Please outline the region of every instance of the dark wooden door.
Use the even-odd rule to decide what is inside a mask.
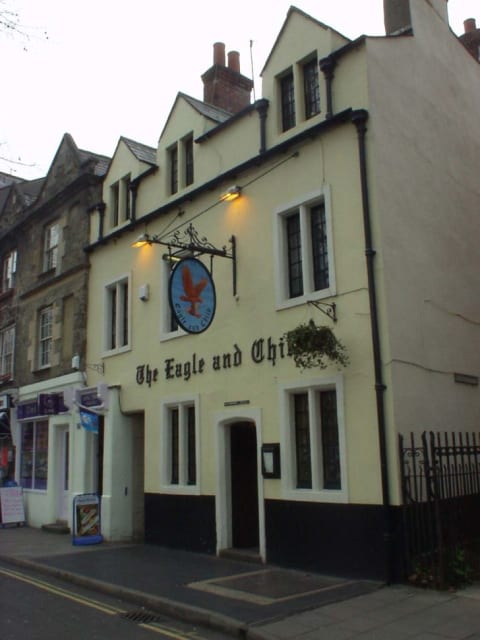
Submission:
[[[258,497],[257,454],[256,429],[252,423],[243,422],[233,424],[230,431],[231,457],[232,544],[234,548],[258,548],[259,542]]]

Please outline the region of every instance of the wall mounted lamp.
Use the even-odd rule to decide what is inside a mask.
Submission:
[[[227,191],[223,193],[220,197],[220,200],[223,201],[227,202],[232,201],[240,197],[242,189],[239,185],[233,185],[229,187]]]
[[[132,244],[131,246],[135,248],[139,248],[144,246],[148,244],[152,244],[153,241],[151,237],[146,233],[144,233],[137,237],[137,238]]]

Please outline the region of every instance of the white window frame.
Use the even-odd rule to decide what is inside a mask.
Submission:
[[[174,494],[200,495],[200,439],[199,416],[199,395],[174,397],[160,401],[160,482],[162,492]],[[188,465],[187,436],[187,408],[193,406],[195,410],[195,463],[196,479],[195,484],[188,484],[187,479]],[[178,484],[172,484],[171,479],[172,468],[171,461],[171,451],[172,447],[170,421],[171,410],[176,408],[179,410],[179,479]]]
[[[13,379],[14,369],[15,334],[15,325],[11,325],[0,331],[0,376],[4,382],[7,380],[7,375],[9,380]]]
[[[117,181],[110,185],[110,227],[115,228],[124,224],[130,220],[132,203],[131,200],[131,192],[129,187],[131,182],[131,174],[127,174]]]
[[[330,187],[326,184],[322,189],[312,192],[280,206],[274,210],[274,258],[276,279],[275,283],[276,301],[277,309],[287,308],[336,295],[336,288],[334,264],[334,249],[333,242]],[[313,281],[313,261],[311,247],[311,235],[309,229],[309,212],[312,207],[323,202],[324,205],[328,253],[329,287],[315,291]],[[295,297],[289,298],[289,281],[287,248],[285,222],[289,215],[297,211],[300,213],[300,227],[302,250],[303,294]]]
[[[60,236],[60,226],[58,221],[50,224],[45,227],[44,234],[43,268],[44,272],[50,271],[56,269],[58,264],[58,260]]]
[[[2,270],[1,293],[6,293],[14,288],[17,262],[17,250],[13,249],[4,255],[2,261]]]
[[[50,433],[48,420],[32,420],[20,423],[20,440],[21,444],[20,459],[20,483],[24,491],[31,492],[41,492],[46,493],[49,485],[49,474],[50,458],[49,454],[50,440]],[[24,428],[31,426],[32,430],[31,470],[31,486],[25,486],[22,482],[23,477],[22,472],[26,453],[24,449]],[[35,487],[35,482],[40,465],[38,460],[45,460],[46,468],[46,478],[45,482],[46,486],[42,488]],[[38,435],[38,431],[40,427],[46,428],[47,434],[47,440],[46,459],[44,456],[45,450],[39,450],[37,445]],[[38,455],[42,452],[42,456]]]
[[[54,312],[53,305],[49,305],[39,310],[38,317],[38,368],[41,369],[52,367],[53,343],[53,328],[54,320],[53,316]]]
[[[111,355],[120,353],[131,350],[131,315],[132,293],[131,274],[126,274],[106,284],[104,288],[104,355]],[[125,310],[124,298],[125,284],[127,288],[128,296],[126,310],[127,332],[127,339],[125,344],[118,344],[118,337],[124,335],[125,331],[124,325],[125,321],[124,309]],[[111,346],[112,325],[115,317],[115,334],[117,341],[115,346]],[[116,307],[114,316],[112,307],[111,298],[113,290],[116,293],[115,300]]]
[[[282,492],[285,499],[305,501],[336,503],[348,503],[347,467],[344,405],[343,376],[340,374],[336,376],[294,381],[279,387],[279,406],[281,437]],[[332,389],[336,390],[338,434],[339,444],[341,489],[326,489],[321,486],[322,471],[321,448],[317,426],[320,422],[317,403],[312,400],[317,392]],[[295,431],[292,416],[292,395],[306,391],[309,395],[310,432],[312,471],[312,488],[296,488],[296,458]]]

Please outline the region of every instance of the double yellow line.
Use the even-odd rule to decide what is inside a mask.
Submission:
[[[30,585],[47,592],[97,610],[108,615],[114,616],[128,613],[124,609],[103,603],[88,597],[79,595],[73,592],[54,585],[50,583],[10,569],[0,568],[0,574],[10,578]],[[176,640],[192,640],[192,638],[200,640],[200,636],[193,634],[182,634],[158,624],[138,623],[137,626],[150,630]]]

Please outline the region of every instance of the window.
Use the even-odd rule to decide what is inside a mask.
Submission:
[[[59,231],[59,223],[54,223],[46,227],[44,237],[44,271],[48,271],[56,268],[58,259]]]
[[[193,137],[191,136],[184,141],[184,151],[185,173],[185,186],[192,184],[194,180],[194,174],[193,151]]]
[[[129,320],[130,311],[129,290],[129,278],[123,278],[123,279],[111,284],[106,287],[106,299],[105,303],[106,309],[105,344],[106,350],[117,350],[128,346],[129,342],[129,329],[130,325]]]
[[[121,179],[121,180],[111,185],[110,190],[111,216],[110,217],[111,226],[115,227],[124,222],[130,219],[131,213],[131,198],[130,185],[131,179],[130,174]]]
[[[277,295],[279,305],[288,306],[309,300],[334,294],[333,264],[328,191],[319,197],[276,213],[277,219],[278,243],[277,253],[278,267],[278,282]]]
[[[320,112],[320,102],[319,79],[317,60],[316,58],[303,65],[303,79],[305,108],[305,117],[307,120]]]
[[[111,212],[111,223],[112,227],[118,226],[119,220],[119,183],[117,182],[110,186]]]
[[[14,288],[16,270],[17,260],[17,250],[13,250],[4,255],[2,262],[2,270],[1,293],[4,293]]]
[[[289,72],[288,74],[283,76],[280,80],[280,96],[281,106],[282,130],[287,131],[296,125],[295,113],[295,103],[294,80],[293,72]]]
[[[0,332],[0,377],[2,381],[11,380],[13,377],[14,353],[15,333],[15,326],[13,325]]]
[[[198,489],[197,468],[197,452],[198,448],[197,435],[198,428],[197,421],[196,401],[192,399],[179,401],[165,402],[162,408],[162,448],[163,452],[162,463],[162,485],[174,490],[187,490]]]
[[[170,194],[175,194],[178,190],[178,149],[176,144],[172,147],[171,147],[168,153],[169,161],[169,168],[170,190]]]
[[[46,490],[47,486],[48,466],[48,420],[25,423],[21,425],[21,452],[20,475],[20,483],[23,488],[28,489]]]
[[[39,314],[38,333],[39,338],[38,347],[38,363],[40,368],[51,366],[53,339],[53,307],[49,306],[42,309]]]
[[[341,409],[342,387],[340,378],[333,380],[319,381],[308,386],[283,388],[283,429],[285,441],[286,463],[285,481],[289,489],[299,497],[305,493],[320,494],[327,499],[330,493],[330,498],[339,499],[339,493],[345,493],[344,469],[345,465],[344,454],[343,413]]]

